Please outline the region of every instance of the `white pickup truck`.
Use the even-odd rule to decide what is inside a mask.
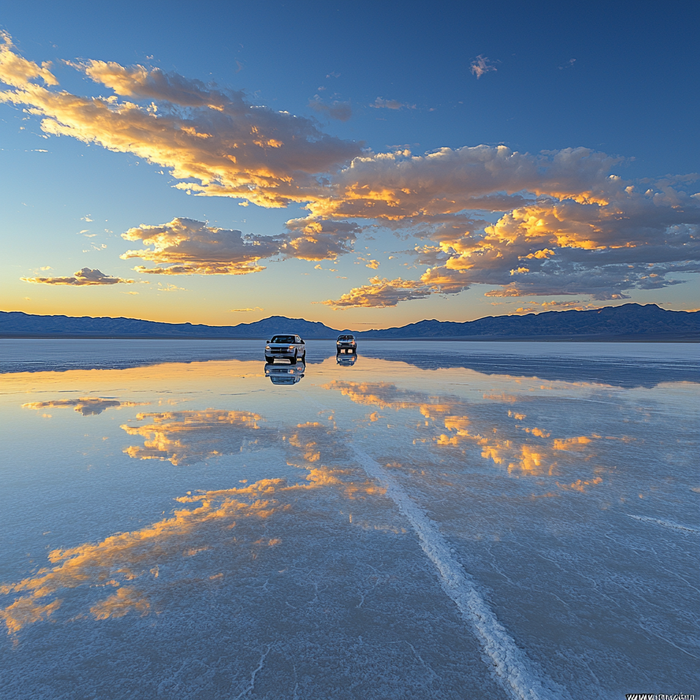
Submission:
[[[268,363],[272,363],[277,358],[289,360],[291,364],[296,364],[297,360],[304,361],[306,355],[305,344],[303,340],[299,335],[293,334],[274,335],[266,344],[265,349],[265,358]]]

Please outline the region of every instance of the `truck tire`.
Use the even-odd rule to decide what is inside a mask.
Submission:
[[[269,363],[273,363],[274,361],[274,357],[271,357],[266,355],[265,358],[266,362]]]
[[[290,364],[295,365],[297,361],[297,359],[296,355],[290,358]]]

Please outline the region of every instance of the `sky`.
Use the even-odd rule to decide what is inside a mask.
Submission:
[[[0,17],[0,107],[2,310],[32,313],[143,318],[156,321],[234,325],[278,314],[356,330],[399,326],[425,319],[465,321],[491,315],[594,308],[636,301],[685,311],[700,307],[700,93],[698,89],[700,4],[693,0],[665,3],[457,2],[207,2],[197,7],[185,2],[27,2],[6,4]]]

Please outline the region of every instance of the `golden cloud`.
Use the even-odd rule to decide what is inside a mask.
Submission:
[[[233,197],[265,207],[282,207],[301,202],[309,211],[309,219],[293,220],[280,236],[255,236],[177,218],[165,225],[131,228],[124,237],[146,242],[146,249],[128,251],[123,257],[145,259],[156,266],[135,268],[146,274],[246,274],[264,269],[259,261],[274,256],[312,260],[334,259],[352,249],[359,226],[345,220],[369,220],[432,240],[436,243],[416,252],[418,263],[429,266],[419,280],[373,278],[337,299],[323,302],[335,308],[386,307],[436,294],[454,294],[480,283],[495,287],[490,296],[557,295],[588,295],[597,300],[625,298],[629,289],[656,289],[682,282],[671,274],[700,271],[700,196],[690,191],[694,177],[665,178],[641,191],[611,172],[622,159],[581,147],[532,154],[520,153],[503,146],[443,148],[419,156],[401,148],[392,153],[361,153],[360,144],[330,137],[311,120],[248,103],[244,94],[158,70],[95,60],[69,64],[114,93],[106,97],[86,98],[55,89],[56,81],[47,64],[40,66],[18,55],[8,34],[3,34],[0,49],[0,79],[11,88],[0,92],[0,100],[42,117],[42,128],[48,135],[65,135],[118,152],[130,153],[167,168],[183,190],[197,195]],[[72,278],[23,278],[49,284],[111,284],[130,280],[77,274]],[[471,67],[477,78],[496,68],[485,56],[477,56]],[[319,99],[311,107],[343,119],[343,105],[326,105]],[[500,212],[497,222],[468,218],[466,212]],[[400,103],[379,98],[375,107],[398,108]]]
[[[133,284],[134,280],[118,278],[106,275],[98,269],[91,269],[86,267],[74,273],[72,277],[22,277],[21,280],[27,282],[41,284],[57,285],[78,286],[92,286],[122,284]]]
[[[110,97],[89,98],[51,90],[28,81],[39,76],[51,87],[57,83],[46,67],[40,67],[15,54],[9,36],[5,35],[0,79],[15,89],[0,92],[0,101],[25,106],[29,112],[43,117],[42,128],[47,134],[70,136],[86,143],[96,143],[112,151],[131,153],[169,169],[175,178],[192,182],[181,183],[183,189],[200,194],[240,198],[267,207],[283,207],[292,202],[306,201],[324,189],[315,174],[331,172],[361,151],[359,145],[324,134],[309,119],[248,104],[241,92],[223,92],[197,81],[141,66],[124,67],[112,62],[92,61],[68,64],[117,93]],[[147,100],[146,104],[120,99],[121,96]]]
[[[131,241],[139,240],[151,248],[130,250],[122,255],[122,259],[140,258],[162,266],[147,268],[139,265],[134,269],[140,273],[166,275],[196,274],[201,275],[227,274],[238,275],[263,271],[265,267],[258,264],[260,260],[278,255],[283,257],[315,261],[319,260],[336,259],[338,255],[351,251],[359,226],[346,222],[326,221],[322,222],[309,219],[293,219],[287,222],[285,233],[275,236],[244,235],[241,231],[216,228],[192,219],[178,218],[159,226],[142,225],[128,230],[122,237]]]
[[[22,88],[28,85],[36,78],[40,78],[48,85],[56,85],[59,83],[50,71],[51,63],[45,63],[41,66],[20,56],[12,50],[14,45],[10,35],[4,31],[0,30],[0,81],[12,86]]]
[[[414,299],[424,298],[433,292],[430,288],[420,283],[399,278],[392,280],[383,279],[376,276],[370,279],[370,284],[353,289],[336,300],[326,300],[321,302],[336,309],[364,307],[371,308],[383,308],[396,306],[399,302]]]

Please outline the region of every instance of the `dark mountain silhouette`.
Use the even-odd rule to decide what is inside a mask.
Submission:
[[[675,335],[681,337],[700,339],[700,312],[667,311],[654,304],[642,305],[632,303],[618,306],[585,311],[554,311],[528,315],[486,317],[470,322],[461,323],[427,320],[397,328],[366,332],[364,336],[370,338],[379,337],[386,339],[411,337],[416,338],[490,338],[494,339],[523,338],[621,336],[656,336]]]
[[[556,311],[518,316],[485,317],[474,321],[461,323],[445,321],[427,320],[397,328],[353,332],[360,339],[426,339],[517,340],[575,339],[582,340],[700,340],[700,312],[669,311],[652,304],[630,304],[585,311]],[[232,326],[216,326],[162,323],[136,319],[99,317],[73,317],[58,315],[34,315],[21,312],[0,312],[0,337],[57,337],[186,338],[245,338],[266,339],[275,333],[296,332],[306,339],[322,339],[333,338],[344,331],[330,328],[322,323],[276,316],[251,323]]]

